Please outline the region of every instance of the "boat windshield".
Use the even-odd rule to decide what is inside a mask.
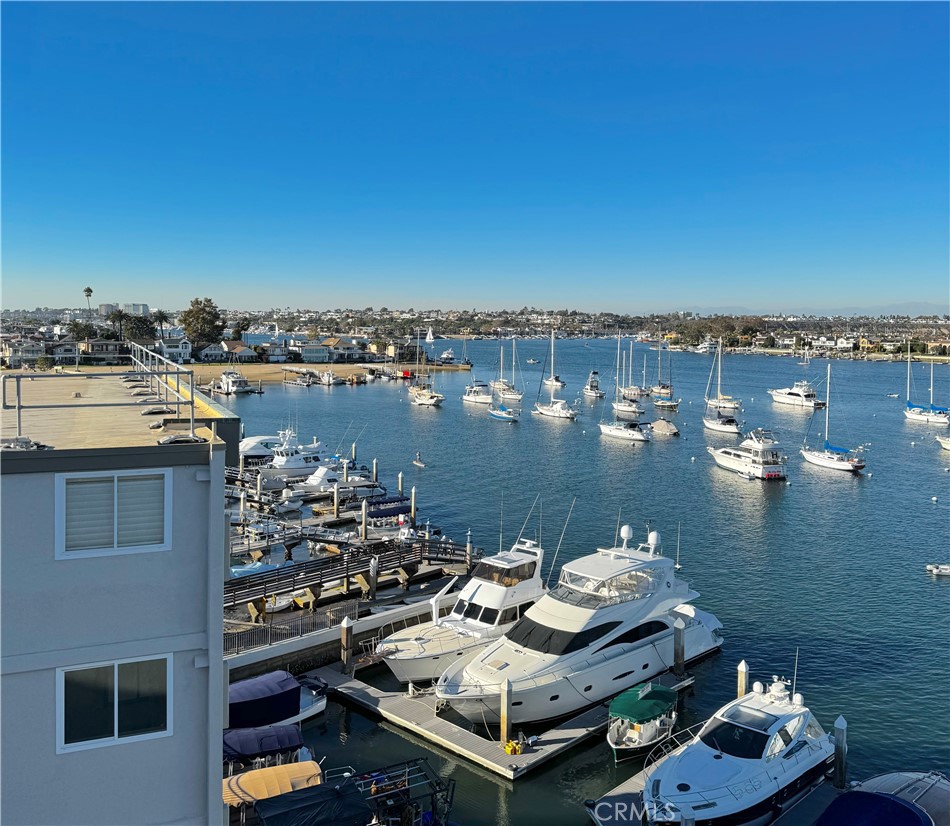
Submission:
[[[558,585],[550,595],[563,602],[581,607],[596,608],[627,601],[648,597],[654,594],[665,576],[661,570],[640,568],[604,579],[572,571],[566,568],[562,570]]]
[[[706,745],[724,754],[741,759],[761,759],[769,739],[767,734],[717,718],[713,718],[699,735],[700,740]]]
[[[459,599],[456,603],[452,610],[451,615],[455,619],[464,619],[483,623],[489,625],[494,625],[497,621],[499,613],[498,608],[484,607],[475,602],[468,602],[463,599]]]
[[[506,634],[507,639],[515,644],[542,654],[565,655],[584,649],[620,625],[618,621],[608,622],[578,631],[570,631],[548,627],[524,615]]]
[[[505,587],[511,587],[533,577],[537,564],[534,560],[512,567],[504,567],[484,561],[478,564],[473,573],[473,577],[489,582],[495,583]]]

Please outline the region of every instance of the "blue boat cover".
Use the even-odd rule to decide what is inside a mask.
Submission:
[[[816,826],[932,826],[933,820],[914,804],[890,794],[857,790],[852,790],[836,798],[816,822]]]
[[[831,445],[826,439],[824,445],[824,450],[831,452],[842,454],[846,454],[851,452],[848,448],[844,448]]]
[[[255,759],[298,749],[303,745],[302,733],[298,723],[287,725],[268,726],[253,728],[238,728],[225,730],[223,738],[223,754],[225,760]]]
[[[264,826],[366,826],[372,822],[374,813],[355,784],[343,784],[336,786],[325,784],[305,788],[256,802],[255,810]]]
[[[946,407],[942,407],[931,404],[930,409],[932,412],[943,413],[947,413],[949,409]]]
[[[295,716],[300,713],[300,684],[292,675],[285,671],[276,671],[250,679],[236,682],[229,686],[229,728],[250,728],[271,725]]]

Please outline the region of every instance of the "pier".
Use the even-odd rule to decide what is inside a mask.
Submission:
[[[411,695],[404,691],[384,691],[343,673],[336,667],[330,666],[308,672],[325,680],[336,695],[424,739],[509,780],[517,779],[588,738],[605,731],[608,720],[607,703],[595,705],[539,735],[519,754],[507,754],[499,741],[485,738],[438,716],[438,702],[431,690]],[[674,678],[670,674],[654,680],[677,690],[685,688],[693,683],[693,677]]]

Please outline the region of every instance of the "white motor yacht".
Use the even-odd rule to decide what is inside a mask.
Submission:
[[[816,391],[810,382],[806,380],[795,381],[792,387],[767,390],[774,402],[786,405],[809,409],[820,409],[825,406],[825,402],[817,398]]]
[[[223,372],[217,381],[212,386],[213,390],[224,395],[231,395],[255,392],[254,388],[240,372],[234,369],[230,369]]]
[[[659,534],[654,531],[635,550],[626,546],[633,533],[629,525],[622,528],[623,546],[604,548],[564,565],[557,586],[548,592],[505,634],[465,665],[451,665],[438,680],[435,694],[473,722],[493,723],[499,721],[502,683],[511,683],[511,721],[516,724],[559,717],[577,712],[670,669],[674,663],[673,651],[674,621],[684,622],[685,660],[693,660],[717,650],[722,642],[719,620],[689,604],[700,595],[674,575],[674,561],[661,555]]]
[[[445,365],[449,365],[454,364],[455,360],[455,356],[453,348],[448,348],[442,352],[439,360]]]
[[[275,455],[275,450],[295,444],[300,450],[317,454],[322,445],[314,436],[310,444],[302,445],[297,439],[297,434],[291,428],[279,431],[277,436],[257,436],[242,438],[239,444],[239,454],[244,461],[245,466],[254,466],[267,463],[273,460]]]
[[[599,423],[599,427],[601,434],[607,437],[620,440],[646,442],[651,440],[650,425],[646,423],[640,423],[636,421],[619,421],[609,422],[603,421]]]
[[[540,571],[543,555],[542,549],[532,540],[519,539],[509,551],[482,559],[461,592],[450,614],[440,619],[435,609],[431,621],[399,631],[383,639],[377,646],[377,651],[401,683],[435,680],[448,666],[467,663],[480,651],[507,631],[545,591]]]
[[[643,794],[644,822],[653,825],[689,823],[711,826],[765,826],[784,808],[792,805],[829,773],[834,761],[834,744],[797,692],[790,697],[786,682],[775,677],[768,688],[756,681],[751,692],[725,705],[703,724],[674,737],[650,754],[646,763],[647,776]],[[692,738],[677,748],[672,747],[685,736]]]
[[[303,445],[297,440],[296,433],[289,429],[281,432],[284,437],[282,443],[273,448],[273,454],[269,462],[256,468],[264,480],[271,480],[283,477],[288,480],[297,479],[309,476],[323,461],[320,457],[315,445]]]
[[[581,392],[588,398],[600,399],[605,397],[605,392],[600,387],[600,382],[599,375],[597,370],[592,370],[589,375],[586,383]]]
[[[778,443],[771,431],[759,428],[750,432],[739,445],[720,448],[707,447],[707,451],[711,454],[718,466],[747,477],[769,480],[785,479],[786,475],[786,459],[777,449]]]
[[[386,488],[370,478],[350,473],[344,467],[344,463],[327,461],[315,469],[304,481],[291,484],[288,489],[294,497],[313,497],[332,492],[336,486],[344,497],[352,495],[363,497],[385,494]]]
[[[473,379],[471,383],[466,386],[464,394],[461,398],[463,402],[486,405],[490,404],[492,400],[492,390],[490,386],[484,382]]]
[[[410,403],[417,406],[436,407],[441,406],[445,399],[444,395],[435,391],[430,382],[422,382],[411,387],[408,392]]]

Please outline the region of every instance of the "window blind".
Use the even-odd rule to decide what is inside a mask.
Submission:
[[[114,547],[114,487],[115,481],[113,477],[85,479],[71,479],[66,481],[65,496],[65,551],[71,551]]]
[[[165,477],[161,474],[118,477],[117,498],[117,547],[125,547],[157,545],[164,543],[165,505],[164,497],[165,487]]]

